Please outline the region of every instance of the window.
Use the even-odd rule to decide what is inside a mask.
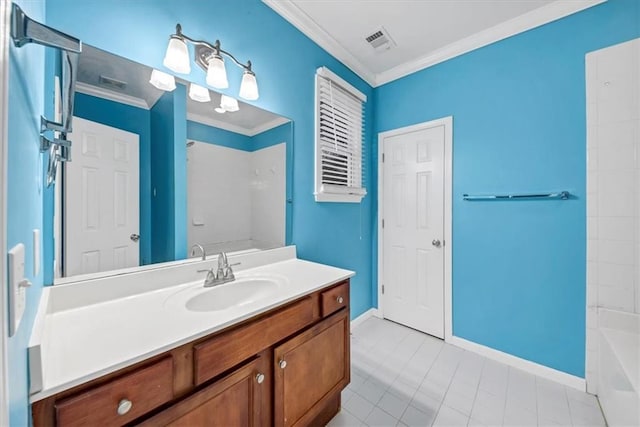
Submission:
[[[363,181],[364,170],[363,165],[364,152],[363,148],[364,128],[364,104],[366,96],[326,68],[321,66],[316,72],[316,127],[315,150],[315,199],[319,202],[345,202],[358,203],[366,194]]]

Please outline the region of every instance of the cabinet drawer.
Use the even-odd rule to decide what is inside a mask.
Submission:
[[[133,420],[173,398],[173,365],[171,356],[102,385],[55,403],[57,426],[85,426],[90,425],[111,426],[122,425]],[[127,411],[126,400],[132,404]],[[123,415],[118,414],[119,406]]]
[[[253,426],[266,425],[261,417],[264,406],[270,404],[270,399],[269,387],[272,381],[266,380],[268,365],[258,357],[230,374],[164,410],[158,414],[140,424],[139,427],[156,427],[160,426],[177,427],[220,426]]]
[[[349,307],[349,285],[348,281],[321,293],[321,316],[325,317],[334,312],[344,307]]]
[[[311,297],[307,297],[282,309],[239,327],[223,333],[194,346],[194,384],[199,385],[233,367],[277,342],[287,337],[313,322],[313,303]]]

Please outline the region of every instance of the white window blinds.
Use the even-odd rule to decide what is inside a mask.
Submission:
[[[317,70],[316,79],[316,201],[359,202],[366,193],[363,182],[364,168],[364,143],[364,102],[366,97],[350,85],[324,67]]]

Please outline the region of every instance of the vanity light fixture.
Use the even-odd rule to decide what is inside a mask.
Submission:
[[[172,91],[176,89],[175,78],[171,75],[155,69],[153,69],[149,82],[158,89],[165,91]]]
[[[203,103],[211,101],[209,90],[206,88],[196,84],[190,82],[189,91],[189,96],[192,100]]]
[[[244,64],[240,62],[230,53],[222,49],[219,40],[212,44],[206,41],[192,39],[182,33],[181,24],[176,24],[176,33],[171,35],[163,63],[169,69],[180,74],[190,74],[190,57],[187,42],[194,44],[195,61],[206,73],[206,81],[208,85],[218,89],[226,89],[229,85],[223,56],[230,58],[237,66],[243,69],[243,74],[239,96],[245,99],[253,101],[258,99],[259,93],[255,74],[252,70],[251,60]]]
[[[230,97],[226,95],[221,95],[220,106],[215,108],[214,110],[219,113],[222,114],[226,112],[234,112],[239,111],[239,107],[238,100],[234,98]]]
[[[220,106],[226,110],[224,111],[230,112],[234,112],[239,111],[239,107],[238,100],[229,96],[225,95],[221,95],[221,101]]]

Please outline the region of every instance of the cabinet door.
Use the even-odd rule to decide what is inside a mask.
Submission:
[[[153,417],[145,421],[142,425],[147,426],[182,426],[186,427],[199,426],[256,426],[265,424],[269,405],[270,387],[267,370],[270,363],[262,358],[257,358],[223,378],[217,381],[191,396],[177,403]]]
[[[342,310],[337,313],[274,349],[274,417],[276,426],[308,425],[322,410],[325,404],[344,388],[350,382],[350,343],[348,310]]]

